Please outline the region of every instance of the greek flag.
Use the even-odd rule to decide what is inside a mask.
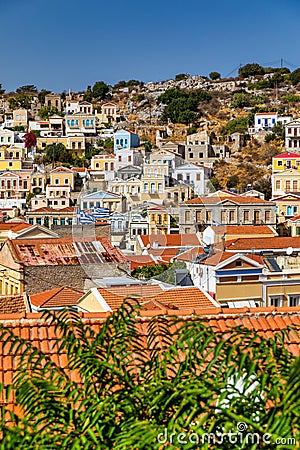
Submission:
[[[77,213],[77,222],[80,224],[89,224],[94,223],[96,222],[96,218],[82,210],[79,210]]]
[[[91,215],[96,218],[108,218],[110,214],[109,208],[101,208],[93,207],[92,209],[92,213]]]

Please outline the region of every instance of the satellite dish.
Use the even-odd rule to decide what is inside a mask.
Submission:
[[[292,256],[293,251],[293,247],[288,247],[286,251],[286,254],[290,256],[291,254]]]

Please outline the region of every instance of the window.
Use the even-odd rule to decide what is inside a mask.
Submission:
[[[196,179],[197,181],[201,181],[201,174],[196,174]]]
[[[98,168],[100,167],[100,165],[97,161],[97,163],[95,163],[95,167]]]
[[[278,161],[278,165],[279,167],[283,165],[283,162],[282,161]]]
[[[11,162],[9,162],[9,167],[12,167],[13,165],[13,163]]]
[[[191,214],[190,211],[185,211],[185,222],[190,222],[191,218]]]
[[[83,209],[87,209],[87,202],[83,202]]]
[[[110,170],[114,170],[114,163],[110,163]]]
[[[80,142],[78,142],[78,149],[81,149],[82,145],[82,143]]]
[[[74,219],[70,218],[67,220],[68,224],[68,225],[72,225],[73,221],[73,220]]]
[[[192,159],[193,159],[194,156],[193,153],[189,153],[189,158]]]
[[[161,193],[162,193],[163,189],[162,188],[162,183],[158,183],[158,192]]]
[[[283,297],[280,295],[276,296],[270,296],[269,298],[270,306],[279,307],[283,306]]]
[[[293,180],[293,189],[291,189],[295,192],[296,191],[297,193],[298,185],[298,181],[297,180]]]
[[[72,149],[75,149],[76,145],[75,142],[72,142]]]
[[[260,211],[254,211],[254,223],[257,224],[260,222]]]
[[[196,211],[196,222],[201,222],[201,211]]]
[[[287,180],[286,183],[286,191],[290,191],[291,189],[291,184],[290,180]]]
[[[128,158],[128,162],[131,162],[132,160],[132,158],[129,154]]]
[[[269,211],[265,211],[265,222],[270,222],[271,218],[271,212]]]
[[[258,124],[261,124],[261,119],[258,119]]]
[[[53,220],[53,225],[58,225],[58,220],[59,219],[55,218]]]
[[[229,211],[229,222],[234,222],[235,218],[235,211]]]
[[[226,211],[221,211],[221,223],[224,224],[226,223],[226,218],[227,214],[226,216]]]
[[[245,212],[244,210],[244,222],[245,222],[249,221],[250,217],[250,211],[246,210]]]
[[[300,295],[289,295],[289,306],[292,307],[298,306],[300,303]]]
[[[243,265],[243,261],[241,260],[236,261],[236,264],[234,264],[238,267],[241,267]]]
[[[34,223],[34,219],[33,218],[29,218],[29,224],[33,225]]]
[[[106,161],[105,166],[105,171],[108,171],[108,163]]]
[[[61,218],[60,223],[60,224],[64,226],[66,223],[65,222],[65,218]]]
[[[120,154],[118,157],[118,161],[121,162],[122,160],[122,156]]]
[[[206,211],[206,222],[211,222],[211,211]]]
[[[40,225],[41,225],[42,221],[41,222],[41,218],[37,218],[36,221],[37,224]]]
[[[275,188],[276,190],[280,190],[281,185],[281,181],[280,180],[276,180],[275,183]]]
[[[201,151],[199,154],[199,158],[203,158],[203,153]]]
[[[68,178],[64,180],[66,186],[67,185],[69,184],[69,179]]]
[[[54,181],[54,184],[59,184],[59,182],[60,180],[56,178]]]

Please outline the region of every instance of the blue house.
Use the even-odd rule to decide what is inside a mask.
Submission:
[[[128,149],[135,148],[139,147],[140,143],[140,141],[138,135],[126,130],[118,130],[118,131],[114,133],[114,150],[115,154],[118,149]]]

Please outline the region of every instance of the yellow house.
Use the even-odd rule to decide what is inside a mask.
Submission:
[[[273,172],[272,177],[272,196],[275,197],[281,196],[288,193],[295,193],[300,192],[300,170],[292,168],[278,172]]]
[[[158,206],[154,207],[152,207],[148,208],[148,214],[150,226],[150,234],[170,234],[170,216],[168,212],[165,208]]]
[[[300,154],[298,154],[287,152],[288,153],[281,154],[274,157],[273,156],[272,163],[272,168],[273,172],[286,170],[287,169],[291,169],[293,168],[299,170],[300,166]]]
[[[99,172],[106,171],[112,171],[114,170],[115,160],[115,156],[116,155],[113,154],[109,155],[94,155],[91,160],[91,171],[101,171]]]
[[[64,186],[71,187],[72,190],[74,187],[75,180],[74,173],[71,169],[64,167],[57,167],[50,172],[50,185],[55,186]]]
[[[144,163],[144,172],[141,178],[142,189],[141,192],[141,201],[155,199],[163,200],[165,196],[165,178],[168,174],[168,168],[167,164],[149,163]]]
[[[273,200],[276,204],[276,212],[278,220],[279,223],[283,222],[288,219],[299,215],[300,213],[300,195],[295,194],[291,193],[292,194],[286,194],[281,196],[274,199]]]
[[[0,150],[0,171],[4,171],[8,170],[15,171],[20,171],[22,168],[22,159],[24,151],[24,150],[18,147],[12,147],[14,146],[6,148],[7,147],[1,147]]]
[[[42,150],[48,145],[56,144],[60,143],[64,145],[67,149],[79,156],[83,155],[85,148],[85,138],[83,133],[72,136],[45,136],[37,138],[37,148]]]

